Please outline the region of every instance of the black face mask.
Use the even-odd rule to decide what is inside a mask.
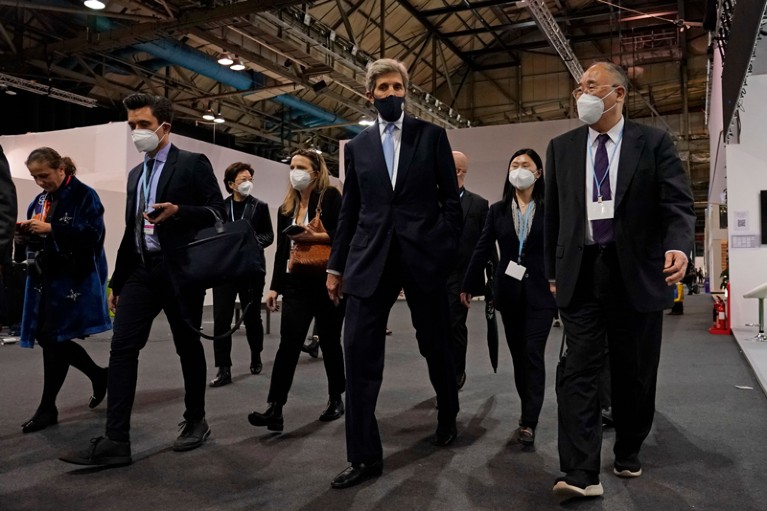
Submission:
[[[382,118],[389,122],[394,122],[398,120],[403,113],[404,97],[400,97],[393,95],[387,97],[382,99],[374,98],[374,105]]]

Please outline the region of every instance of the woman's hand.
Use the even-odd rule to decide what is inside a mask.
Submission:
[[[25,227],[22,228],[22,232],[32,234],[36,234],[40,235],[44,234],[48,234],[52,232],[51,224],[42,221],[38,219],[33,219],[25,222],[21,222],[20,225]]]
[[[111,312],[115,314],[116,310],[118,300],[118,296],[116,295],[110,290],[108,297],[108,307]]]
[[[471,293],[461,292],[460,295],[460,300],[463,305],[467,308],[470,308],[470,304],[472,297]]]
[[[277,300],[278,294],[275,290],[270,290],[267,295],[266,300],[266,304],[268,309],[272,312],[276,312],[279,310],[279,306],[277,304]]]

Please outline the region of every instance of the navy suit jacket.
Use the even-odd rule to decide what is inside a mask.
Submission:
[[[490,207],[484,227],[468,266],[462,290],[476,296],[483,293],[482,273],[497,241],[500,248],[500,263],[496,266],[494,295],[495,305],[498,310],[505,310],[518,306],[524,297],[526,304],[533,309],[555,309],[556,305],[552,295],[545,275],[543,242],[544,232],[544,210],[542,206],[536,208],[529,234],[526,240],[522,260],[519,260],[519,239],[515,229],[512,212],[502,200]],[[518,280],[506,275],[505,271],[511,260],[526,267],[524,279]]]
[[[679,250],[689,255],[693,249],[695,217],[689,179],[668,134],[663,131],[626,120],[620,156],[614,206],[614,238],[622,279],[633,307],[640,312],[656,311],[672,306],[673,288],[666,285],[663,270],[666,250]],[[567,307],[574,294],[582,260],[586,225],[586,150],[588,127],[583,126],[553,139],[548,146],[546,160],[546,224],[545,245],[547,278],[556,279],[557,291],[556,297],[559,307]]]
[[[371,296],[379,284],[392,241],[396,237],[400,250],[402,263],[419,288],[428,292],[444,287],[454,258],[463,220],[451,149],[444,128],[404,115],[396,185],[392,188],[384,158],[379,128],[377,123],[363,131],[345,146],[345,180],[342,204],[328,268],[343,274],[343,292],[364,298]]]
[[[169,250],[191,241],[199,230],[214,224],[215,218],[208,208],[216,210],[221,218],[225,218],[224,202],[219,186],[208,158],[203,154],[190,152],[171,146],[157,186],[156,203],[169,202],[179,206],[178,213],[163,223],[156,225],[156,231],[164,254]],[[140,261],[135,239],[135,223],[137,203],[137,191],[140,177],[143,171],[143,163],[133,168],[129,173],[127,182],[126,227],[118,252],[110,286],[117,295]]]

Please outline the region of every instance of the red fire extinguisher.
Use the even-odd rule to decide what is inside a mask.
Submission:
[[[726,327],[726,316],[725,305],[724,301],[720,298],[716,296],[716,300],[714,304],[714,310],[716,315],[715,320],[715,328],[718,330],[724,330]]]

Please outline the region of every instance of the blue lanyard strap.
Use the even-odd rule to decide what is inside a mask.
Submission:
[[[522,256],[525,242],[528,234],[529,228],[528,223],[531,210],[534,209],[535,201],[531,200],[526,209],[524,215],[521,214],[521,208],[520,211],[520,223],[518,236],[519,240],[519,246],[518,263],[521,263]]]
[[[615,154],[622,141],[624,131],[622,130],[618,139],[613,148],[612,153],[608,160],[607,170],[601,180],[597,180],[595,165],[595,161],[593,153],[593,143],[588,143],[588,150],[591,164],[592,172],[599,202],[601,202],[602,195],[601,191],[601,187],[604,181],[610,173],[611,162],[613,162]]]
[[[143,171],[141,180],[144,197],[145,204],[144,205],[145,211],[147,211],[150,203],[149,198],[149,194],[151,182],[151,176],[148,176],[146,158],[143,164]],[[153,169],[153,171],[157,164],[156,158]]]

